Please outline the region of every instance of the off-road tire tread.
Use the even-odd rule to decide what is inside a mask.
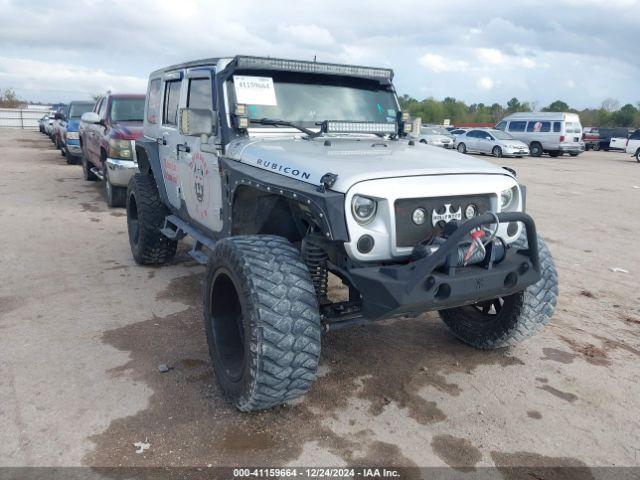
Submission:
[[[175,255],[178,241],[169,239],[159,231],[164,225],[164,221],[169,211],[162,201],[153,177],[150,175],[137,173],[131,179],[128,186],[126,200],[127,212],[129,199],[132,193],[135,197],[138,213],[139,230],[138,249],[136,253],[132,247],[132,252],[136,263],[143,265],[159,265],[170,261]]]
[[[498,329],[480,336],[476,335],[472,336],[462,325],[460,321],[460,315],[464,315],[466,311],[457,308],[439,311],[439,313],[443,321],[450,329],[454,335],[464,342],[478,349],[492,349],[513,346],[537,333],[548,323],[554,312],[556,305],[558,293],[558,277],[551,253],[543,240],[538,237],[542,277],[538,282],[530,286],[518,295],[514,308],[511,314],[507,328]],[[526,236],[522,235],[515,243],[516,248],[527,248]]]
[[[250,335],[249,376],[248,386],[239,397],[230,399],[240,411],[262,410],[282,404],[304,395],[315,381],[320,354],[321,328],[318,306],[315,291],[306,265],[301,261],[299,253],[286,238],[268,235],[232,236],[220,241],[213,251],[209,261],[208,279],[221,260],[232,269],[239,280],[241,290],[238,294],[243,296],[248,307],[248,323],[254,327],[244,335]]]

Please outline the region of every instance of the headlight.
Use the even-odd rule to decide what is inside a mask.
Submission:
[[[513,203],[516,196],[517,187],[515,186],[505,190],[501,192],[500,198],[501,206],[501,211],[509,210]]]
[[[359,195],[355,195],[352,200],[352,212],[354,217],[359,224],[365,224],[370,222],[374,217],[376,213],[377,209],[377,203],[375,200],[365,197]]]
[[[70,140],[75,140],[79,139],[79,132],[72,131],[70,132],[66,132],[66,138]]]
[[[109,139],[108,148],[108,156],[112,158],[132,159],[132,145],[130,140]]]

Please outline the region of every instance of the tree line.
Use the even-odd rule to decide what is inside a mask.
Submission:
[[[408,111],[414,117],[421,117],[423,123],[442,124],[445,119],[449,119],[452,124],[461,123],[496,123],[510,113],[538,110],[538,102],[521,101],[515,97],[509,100],[505,106],[498,103],[491,104],[475,103],[468,105],[464,102],[448,96],[442,100],[437,100],[432,97],[419,101],[406,94],[399,98],[402,109]],[[578,110],[571,108],[565,101],[557,100],[539,110],[547,112],[571,112],[579,114],[583,126],[604,127],[619,127],[640,128],[640,102],[635,106],[631,104],[620,105],[617,100],[610,98],[604,100],[599,108]],[[11,87],[0,91],[0,108],[17,108],[27,103],[19,98]]]
[[[583,126],[604,127],[619,127],[640,128],[640,102],[635,106],[631,104],[620,105],[617,100],[610,98],[604,100],[599,108],[578,110],[571,108],[565,101],[557,100],[540,109],[538,102],[521,101],[515,97],[511,99],[504,105],[497,103],[490,104],[476,103],[468,105],[464,102],[448,96],[441,101],[430,97],[420,101],[406,94],[400,97],[400,103],[403,110],[407,110],[414,117],[421,117],[423,123],[442,124],[444,119],[449,119],[452,124],[461,123],[497,123],[507,115],[517,112],[535,111],[552,112],[571,112],[579,114]]]

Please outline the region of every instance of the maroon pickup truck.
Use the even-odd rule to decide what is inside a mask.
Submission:
[[[93,110],[82,115],[79,131],[82,154],[82,165],[85,180],[92,181],[99,179],[103,181],[107,198],[107,202],[110,207],[125,207],[126,189],[129,180],[138,170],[135,155],[135,140],[141,136],[144,112],[145,94],[114,94],[108,93],[97,100]]]

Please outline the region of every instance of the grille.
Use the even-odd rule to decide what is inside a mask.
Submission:
[[[446,204],[451,204],[450,211],[457,212],[461,207],[463,221],[465,220],[464,213],[466,206],[473,202],[478,208],[479,214],[485,213],[491,210],[491,195],[477,195],[475,196],[458,196],[402,199],[396,200],[394,205],[396,220],[396,247],[413,247],[419,242],[431,237],[440,226],[432,226],[432,216],[434,209],[438,213],[444,213]],[[423,208],[426,212],[426,221],[421,225],[416,225],[412,220],[412,212],[418,208]]]

